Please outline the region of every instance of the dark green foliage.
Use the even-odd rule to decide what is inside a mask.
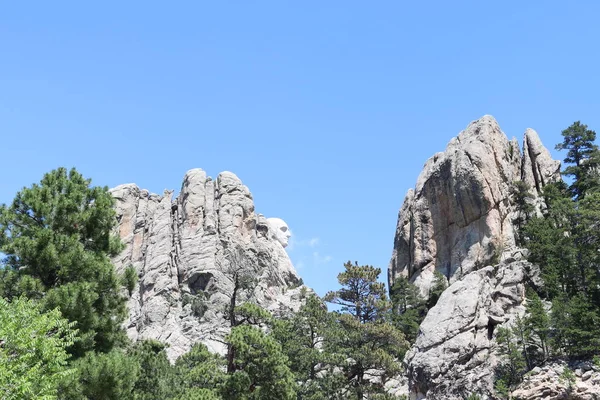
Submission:
[[[132,266],[128,266],[123,273],[121,277],[121,283],[127,290],[130,297],[132,295],[136,285],[138,281],[138,275],[136,269]]]
[[[296,386],[293,375],[288,366],[288,359],[283,353],[279,343],[256,327],[248,325],[240,325],[232,329],[227,341],[235,348],[233,361],[234,365],[234,370],[229,376],[225,385],[223,393],[225,399],[238,400],[246,399],[267,400],[289,400],[296,399]]]
[[[575,215],[574,205],[569,198],[559,197],[558,193],[553,193],[554,200],[549,205],[546,215],[542,218],[532,218],[525,227],[525,235],[527,239],[524,245],[530,250],[529,261],[540,266],[546,295],[552,298],[564,292],[572,293],[577,291],[579,286],[576,262],[576,251],[571,230]]]
[[[577,121],[566,129],[562,131],[564,141],[556,146],[556,150],[568,150],[567,155],[564,160],[565,164],[569,164],[562,173],[566,176],[572,176],[573,182],[569,188],[572,196],[578,199],[583,199],[588,191],[596,191],[600,186],[598,171],[600,164],[600,153],[596,144],[594,144],[596,137],[595,131],[588,129],[587,125],[581,123]]]
[[[342,287],[339,291],[328,292],[324,300],[341,306],[341,311],[337,315],[337,322],[332,328],[329,339],[325,344],[326,350],[339,356],[337,367],[343,371],[346,379],[345,389],[352,398],[360,400],[371,394],[384,394],[383,384],[401,371],[400,358],[407,349],[408,344],[402,332],[393,326],[389,321],[392,304],[387,298],[384,284],[377,281],[381,269],[366,265],[362,266],[348,262],[344,265],[345,271],[338,275],[338,281]],[[375,376],[369,375],[372,370],[377,370]]]
[[[448,286],[448,282],[446,278],[443,274],[436,270],[434,273],[434,277],[432,285],[429,291],[429,295],[426,304],[428,310],[434,307],[442,293]]]
[[[419,329],[420,324],[424,318],[427,312],[426,303],[424,299],[420,296],[419,289],[413,284],[408,281],[404,276],[400,276],[395,281],[390,290],[390,296],[392,303],[392,319],[394,324],[399,330],[403,332],[407,340],[412,344],[416,339]]]
[[[327,311],[325,304],[315,295],[313,294],[307,297],[306,302],[297,313],[287,319],[273,320],[272,336],[281,344],[283,352],[288,356],[290,369],[294,373],[295,379],[298,384],[298,399],[324,400],[334,398],[344,384],[341,374],[337,374],[332,371],[340,357],[333,353],[329,347],[324,345],[335,331],[336,315]]]
[[[522,341],[525,343],[529,369],[534,367],[532,366],[543,364],[549,358],[550,354],[551,320],[542,301],[535,291],[529,290],[527,298],[526,309],[527,313],[524,322],[524,328],[525,332],[522,336]]]
[[[523,373],[553,357],[590,358],[600,351],[600,222],[600,184],[598,169],[600,159],[598,147],[593,143],[597,134],[578,121],[563,132],[564,141],[556,148],[568,151],[565,161],[568,165],[563,173],[573,179],[569,187],[563,182],[548,184],[543,188],[543,196],[546,204],[543,217],[532,217],[532,210],[528,206],[528,196],[525,185],[515,186],[513,193],[513,201],[517,208],[518,216],[515,222],[519,227],[519,244],[529,248],[529,261],[539,266],[544,286],[529,290],[525,317],[517,319],[510,329],[500,329],[497,334],[500,354],[503,360],[498,369],[497,391],[505,396],[520,380]]]
[[[511,198],[515,207],[516,215],[512,222],[517,229],[517,244],[522,245],[525,239],[523,228],[526,223],[530,218],[535,210],[535,209],[532,203],[533,195],[531,194],[529,185],[522,181],[515,181],[511,188]]]
[[[77,370],[77,374],[74,378],[63,383],[60,398],[66,400],[134,400],[134,388],[139,372],[139,365],[134,358],[128,356],[120,350],[114,350],[108,353],[100,353],[90,352],[73,365]]]
[[[218,393],[213,390],[209,389],[198,389],[195,388],[186,390],[182,395],[175,398],[175,400],[222,400],[222,397]]]
[[[119,293],[119,280],[108,257],[117,253],[123,248],[120,241],[110,234],[116,221],[112,197],[106,188],[94,187],[74,169],[68,172],[62,167],[45,175],[40,183],[21,190],[10,206],[0,206],[0,249],[6,256],[2,270],[2,279],[10,282],[1,286],[3,296],[10,298],[22,294],[34,298],[40,298],[46,309],[59,308],[64,317],[77,323],[81,338],[70,350],[78,357],[91,348],[107,352],[124,338],[120,325],[125,315],[125,302]]]
[[[209,352],[205,345],[198,343],[192,347],[190,351],[182,356],[177,360],[175,365],[177,388],[180,393],[175,398],[179,400],[190,399],[220,399],[220,393],[226,380],[226,375],[224,371],[225,362],[223,358]]]
[[[129,352],[129,356],[137,362],[139,372],[133,389],[136,400],[158,400],[169,399],[175,392],[176,383],[175,370],[168,360],[166,354],[164,345],[157,341],[149,340],[136,343]]]
[[[204,300],[203,296],[195,296],[192,300],[191,304],[192,314],[198,318],[203,318],[204,314],[208,309],[208,305],[207,305],[205,300]]]
[[[597,333],[600,332],[600,323],[597,306],[591,304],[587,298],[582,294],[578,294],[572,297],[563,296],[558,298],[553,301],[552,314],[552,318],[554,330],[553,343],[555,351],[562,351],[569,356],[586,357],[590,357],[600,350],[600,338]]]
[[[495,388],[498,394],[504,398],[508,398],[508,392],[521,382],[522,377],[527,370],[527,364],[517,337],[512,329],[502,328],[498,328],[496,338],[499,354],[503,357],[496,369],[496,377]]]

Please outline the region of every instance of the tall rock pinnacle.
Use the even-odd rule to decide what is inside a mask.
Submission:
[[[409,190],[399,213],[389,274],[390,284],[399,275],[409,277],[426,293],[431,284],[434,270],[441,272],[452,283],[471,270],[489,262],[500,247],[505,249],[514,247],[515,237],[511,215],[510,188],[514,181],[522,180],[531,185],[534,194],[539,194],[544,184],[560,179],[560,162],[553,160],[535,132],[529,128],[525,133],[523,156],[516,140],[509,141],[492,116],[485,116],[473,122],[456,137],[452,139],[443,153],[438,153],[427,161],[414,189]]]
[[[409,391],[412,399],[463,399],[473,392],[490,396],[493,391],[494,371],[497,361],[494,350],[497,327],[510,324],[516,315],[522,314],[526,280],[536,280],[535,268],[525,260],[515,243],[514,208],[511,202],[510,189],[514,181],[522,180],[529,184],[538,212],[544,205],[540,194],[544,185],[560,179],[560,162],[553,160],[535,132],[529,128],[525,133],[522,153],[517,141],[508,139],[492,116],[485,116],[471,124],[449,143],[445,151],[435,155],[427,161],[414,189],[410,189],[399,212],[393,252],[388,273],[390,286],[399,275],[411,279],[426,296],[436,270],[447,278],[449,285],[422,322],[416,342],[406,356]]]

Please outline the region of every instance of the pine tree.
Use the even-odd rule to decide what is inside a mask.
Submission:
[[[446,277],[440,272],[436,270],[434,272],[434,276],[432,284],[429,290],[428,298],[426,303],[427,309],[431,309],[436,305],[439,298],[448,285],[448,281]]]
[[[550,318],[546,310],[542,301],[536,292],[529,290],[527,297],[526,309],[527,315],[525,319],[525,323],[528,333],[527,335],[532,347],[537,348],[539,356],[535,354],[531,354],[530,358],[536,358],[536,360],[530,360],[531,364],[535,363],[536,365],[544,362],[550,357],[549,341],[551,333],[551,329]],[[530,369],[534,366],[530,364]]]
[[[400,359],[408,346],[404,335],[389,322],[391,303],[387,298],[384,284],[377,281],[381,270],[367,265],[360,266],[347,261],[344,265],[345,271],[338,275],[338,281],[343,288],[326,294],[325,300],[341,307],[338,315],[337,331],[332,334],[327,344],[331,352],[337,352],[343,361],[339,366],[344,372],[349,393],[358,400],[364,399],[367,395],[385,392],[383,387],[387,379],[396,375],[401,371]]]
[[[232,290],[230,294],[227,294],[229,301],[226,307],[224,318],[229,322],[230,329],[232,329],[244,323],[246,321],[240,320],[239,307],[250,300],[253,288],[256,283],[256,277],[259,276],[259,266],[255,265],[250,262],[251,258],[246,255],[242,245],[235,244],[225,250],[225,254],[226,264],[223,268],[226,278],[230,280],[232,284]],[[236,350],[232,343],[227,343],[227,372],[232,374],[235,370],[234,365],[235,352]]]
[[[134,389],[140,370],[139,364],[135,358],[129,356],[123,351],[119,349],[114,349],[107,353],[88,352],[85,356],[77,360],[73,365],[77,370],[77,374],[72,379],[63,381],[61,385],[59,399],[64,400],[135,400],[135,394]]]
[[[554,186],[547,186],[544,190],[544,194],[550,193],[549,198],[553,199],[548,203],[548,209],[544,217],[532,218],[523,229],[527,238],[525,245],[530,252],[528,260],[534,264],[539,265],[544,283],[545,296],[551,299],[563,293],[576,293],[580,288],[579,269],[576,263],[576,248],[571,231],[576,217],[575,208],[572,200],[566,197],[562,197],[560,192],[554,190]]]
[[[64,317],[76,323],[81,339],[69,351],[78,356],[91,349],[107,351],[125,338],[120,325],[126,313],[125,301],[120,294],[119,280],[108,257],[117,253],[123,248],[119,239],[110,234],[116,222],[112,197],[106,188],[90,186],[91,180],[83,178],[74,168],[68,172],[63,167],[46,174],[40,182],[20,191],[10,206],[0,206],[0,251],[6,254],[2,276],[9,284],[0,285],[3,296],[12,297],[23,294],[35,298],[39,298],[48,310],[58,308]]]
[[[567,155],[563,162],[570,164],[563,172],[564,176],[573,176],[573,182],[569,188],[573,196],[578,199],[583,199],[588,191],[599,187],[599,179],[600,153],[597,145],[593,144],[596,138],[596,132],[590,129],[578,120],[566,129],[562,131],[563,142],[556,146],[556,150],[568,150]]]
[[[515,208],[515,218],[512,220],[517,229],[517,244],[522,245],[525,239],[524,236],[523,228],[535,210],[534,206],[531,202],[533,199],[533,195],[531,194],[529,185],[522,181],[515,181],[511,188],[511,198]]]
[[[283,351],[288,358],[290,368],[295,376],[295,380],[299,383],[298,396],[303,399],[328,399],[327,395],[331,388],[331,354],[324,350],[324,343],[327,338],[329,329],[334,323],[333,314],[328,312],[326,307],[316,295],[312,294],[306,298],[305,302],[298,312],[286,319],[272,320],[272,335],[281,345]]]
[[[201,343],[196,343],[189,352],[178,358],[175,364],[176,376],[175,380],[177,388],[180,392],[175,398],[178,400],[190,400],[207,399],[205,400],[221,399],[220,393],[226,380],[226,375],[223,370],[225,365],[225,360],[221,357],[215,354],[210,353],[205,345]]]
[[[496,340],[498,347],[497,351],[502,359],[496,367],[495,375],[496,373],[495,387],[498,394],[504,398],[508,398],[508,392],[518,384],[522,379],[527,367],[526,361],[513,329],[500,327],[497,331]]]
[[[293,374],[288,367],[288,358],[283,354],[280,344],[273,338],[254,326],[248,325],[240,325],[232,329],[226,341],[235,348],[233,363],[233,372],[229,372],[223,391],[223,397],[228,400],[289,400],[296,399],[296,385]]]
[[[133,389],[135,400],[163,400],[171,398],[174,394],[176,385],[175,374],[175,370],[168,360],[165,349],[165,345],[155,340],[145,340],[135,344],[128,352],[129,357],[133,358],[137,363],[139,367],[139,372]]]
[[[414,343],[418,333],[420,324],[423,320],[427,312],[426,303],[419,293],[419,289],[404,276],[400,276],[394,282],[390,290],[390,297],[392,304],[393,323],[399,330],[403,332],[409,343]]]

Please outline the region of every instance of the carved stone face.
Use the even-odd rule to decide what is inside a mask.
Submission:
[[[282,219],[278,218],[269,218],[267,219],[269,226],[270,237],[277,240],[284,248],[288,245],[289,239],[291,237],[291,233],[287,224]]]

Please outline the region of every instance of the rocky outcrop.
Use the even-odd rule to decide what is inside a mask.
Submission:
[[[172,191],[165,191],[162,196],[150,193],[132,184],[118,186],[111,191],[115,199],[118,222],[118,233],[126,247],[113,261],[119,272],[132,265],[138,273],[139,282],[129,301],[130,315],[125,327],[132,340],[155,339],[168,344],[168,356],[173,360],[188,350],[193,343],[200,341],[216,352],[224,352],[223,338],[228,332],[226,310],[236,285],[238,299],[252,301],[277,314],[295,310],[301,305],[301,281],[284,249],[288,236],[282,235],[283,220],[272,226],[266,218],[256,213],[251,193],[234,173],[222,172],[214,181],[201,169],[187,171],[179,194],[174,200]],[[235,285],[243,277],[245,284]]]
[[[525,133],[522,152],[516,139],[509,140],[492,116],[485,116],[471,124],[449,143],[445,151],[437,154],[427,161],[414,189],[409,190],[399,213],[392,257],[388,273],[390,286],[398,276],[406,276],[417,285],[426,297],[436,270],[444,275],[449,285],[423,321],[415,344],[406,356],[409,391],[413,399],[462,399],[472,393],[491,395],[493,388],[495,334],[499,325],[510,324],[516,315],[522,313],[526,280],[538,280],[535,267],[526,262],[521,250],[516,247],[514,220],[516,216],[510,193],[513,182],[522,180],[530,184],[538,212],[544,207],[540,194],[544,185],[560,179],[560,163],[552,159],[535,132],[529,128]]]
[[[409,277],[426,293],[431,284],[435,269],[445,275],[451,283],[473,270],[490,263],[505,249],[514,247],[513,209],[510,199],[510,188],[514,181],[523,180],[531,185],[533,193],[537,195],[545,184],[560,179],[560,162],[553,160],[535,132],[529,128],[524,134],[523,156],[516,139],[509,141],[492,116],[485,116],[471,124],[449,143],[445,151],[435,155],[427,161],[414,189],[409,190],[399,213],[392,257],[389,270],[389,282],[401,275]]]
[[[530,371],[516,390],[512,392],[512,398],[519,400],[596,400],[600,399],[600,374],[598,367],[589,362],[580,362],[574,363],[570,366],[563,362],[555,362],[543,367],[537,367]],[[571,370],[573,380],[569,381],[565,373],[567,369]]]
[[[463,399],[474,393],[490,396],[493,392],[494,370],[497,362],[495,351],[495,334],[499,325],[511,323],[514,317],[524,311],[522,304],[525,297],[525,282],[529,276],[535,276],[535,269],[528,262],[521,260],[522,256],[518,251],[495,266],[488,266],[465,275],[462,279],[458,280],[442,293],[435,307],[431,309],[422,324],[420,333],[413,348],[408,352],[405,361],[408,365],[409,387],[412,398],[421,399]]]

